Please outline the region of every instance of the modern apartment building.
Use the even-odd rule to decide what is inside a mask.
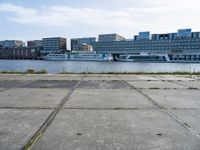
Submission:
[[[102,42],[108,42],[121,41],[125,40],[125,38],[124,37],[119,35],[115,33],[113,34],[103,34],[99,35],[99,40],[97,41]]]
[[[12,48],[23,47],[24,46],[22,41],[16,40],[6,40],[4,41],[0,41],[0,47],[5,48]]]
[[[106,42],[106,38],[99,38],[100,40],[95,43],[93,43],[93,47],[96,52],[99,53],[142,53],[140,52],[150,53],[163,54],[163,53],[167,54],[176,53],[200,53],[200,32],[192,32],[191,29],[181,29],[176,33],[156,34],[151,34],[150,36],[150,32],[140,32],[139,35],[133,36],[135,37],[131,40],[110,40],[108,37]]]
[[[27,41],[27,46],[30,47],[42,47],[43,41],[41,40],[33,40],[31,41]]]
[[[66,41],[67,39],[66,38],[58,37],[52,37],[48,38],[43,38],[42,41],[43,50],[40,52],[44,55],[51,53],[58,53],[66,51],[67,44]]]
[[[90,51],[94,48],[92,48],[92,43],[96,42],[96,38],[94,37],[86,37],[84,38],[75,38],[71,39],[71,51]]]

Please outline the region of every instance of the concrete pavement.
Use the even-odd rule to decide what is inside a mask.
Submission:
[[[73,150],[161,150],[200,150],[200,76],[180,75],[126,75],[120,74],[116,75],[110,74],[91,74],[85,75],[81,74],[33,75],[14,75],[0,74],[0,150],[10,149],[11,150],[27,149],[40,150],[62,150],[66,149]]]

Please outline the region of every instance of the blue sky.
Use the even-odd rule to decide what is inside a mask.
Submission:
[[[96,36],[100,33],[118,33],[128,38],[131,38],[140,31],[150,31],[154,33],[176,32],[177,28],[193,28],[194,31],[200,31],[200,23],[199,19],[200,9],[199,10],[200,0],[33,0],[0,0],[0,40],[11,39],[19,39],[25,41],[35,39],[40,39],[43,37],[60,36],[69,38],[92,36]]]

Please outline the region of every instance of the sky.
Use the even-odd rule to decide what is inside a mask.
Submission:
[[[186,28],[191,28],[195,31],[200,31],[200,20],[199,16],[200,12],[200,0],[0,0],[0,40],[13,39],[23,40],[23,41],[40,39],[44,37],[52,37],[59,36],[69,38],[98,36],[98,34],[111,33],[117,33],[127,38],[131,38],[139,32],[142,31],[151,31],[151,33],[162,33],[175,32],[179,29]]]

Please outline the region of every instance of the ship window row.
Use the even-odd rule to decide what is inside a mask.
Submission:
[[[170,46],[166,45],[159,45],[155,46],[117,46],[119,47],[115,46],[99,46],[95,48],[148,48],[146,47],[153,48],[158,48],[163,47],[167,48],[176,47],[184,47],[193,48],[200,47],[200,45],[168,45]]]
[[[180,45],[200,45],[200,42],[196,42],[192,43],[173,43],[169,44],[167,43],[153,44],[142,44],[144,45],[136,44],[130,44],[132,45],[128,44],[130,45],[126,44],[109,44],[97,45],[97,47],[112,47],[110,46],[114,47],[116,46],[117,47],[121,46],[124,47],[132,47],[137,46],[135,47],[146,46],[150,46],[154,47],[159,46],[165,46]]]
[[[159,48],[163,47],[168,48],[175,47],[173,46],[161,46],[157,45],[159,46],[117,46],[119,47],[115,46],[99,46],[95,48]],[[191,46],[190,45],[190,47],[191,47]]]
[[[173,43],[173,45],[200,45],[200,43]]]
[[[178,42],[176,41],[180,42],[178,41],[185,42],[198,41],[200,41],[200,39],[178,39],[173,41]]]
[[[174,48],[190,48],[194,49],[195,48],[199,48],[199,46],[193,46],[189,47],[183,46],[174,46]]]
[[[99,50],[105,50],[105,49],[109,51],[113,51],[122,50],[167,50],[170,48],[163,47],[160,47],[156,48],[106,48],[96,49]]]
[[[125,44],[153,44],[160,43],[164,43],[169,44],[167,43],[171,44],[169,43],[185,42],[200,42],[200,39],[179,39],[175,40],[152,40],[138,41],[123,41],[115,42],[117,41],[113,42],[100,42],[100,44],[110,44],[115,45],[120,44],[118,45]]]

